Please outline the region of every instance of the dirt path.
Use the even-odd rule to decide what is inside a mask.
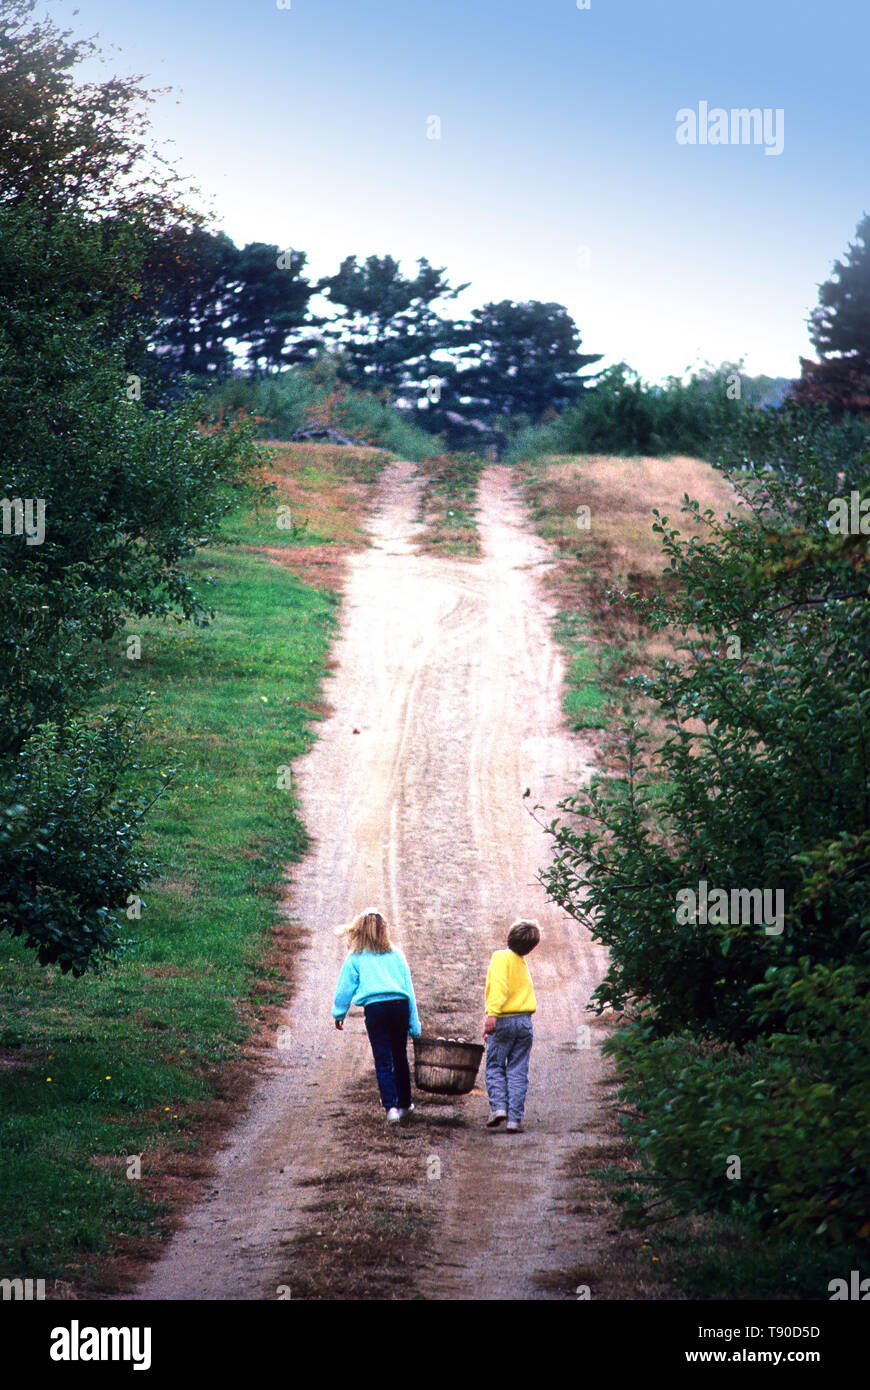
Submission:
[[[367,904],[383,906],[411,963],[425,1031],[478,1037],[482,1016],[482,981],[490,950],[502,946],[508,924],[519,913],[539,918],[545,938],[530,960],[539,1003],[525,1134],[514,1137],[481,1129],[487,1106],[482,1089],[456,1103],[457,1122],[429,1197],[437,1220],[419,1289],[425,1298],[536,1298],[549,1296],[541,1274],[583,1263],[585,1233],[580,1216],[564,1211],[562,1160],[582,1143],[595,1141],[589,1129],[600,1065],[595,1028],[584,1038],[582,1009],[604,968],[603,956],[579,928],[547,902],[535,878],[549,844],[525,808],[538,802],[549,809],[588,772],[581,744],[563,730],[560,711],[562,669],[537,577],[548,551],[530,530],[507,469],[492,466],[482,476],[479,520],[484,557],[471,563],[416,553],[418,484],[411,464],[393,464],[385,473],[370,549],[352,558],[334,674],[324,693],[334,709],[312,751],[296,766],[303,816],[315,848],[292,874],[288,910],[308,931],[283,1039],[258,1082],[250,1106],[217,1159],[212,1191],[191,1213],[136,1298],[273,1299],[290,1244],[305,1218],[312,1181],[329,1172],[336,1123],[349,1090],[372,1067],[362,1019],[354,1010],[342,1035],[332,1029],[329,1006],[343,951],[330,929]]]

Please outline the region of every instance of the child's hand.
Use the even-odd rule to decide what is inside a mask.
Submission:
[[[337,1030],[343,1030],[343,1024],[344,1020],[341,1018],[337,1018],[333,1021],[335,1022],[335,1026]]]
[[[497,1021],[496,1016],[486,1016],[482,1034],[484,1041],[495,1031]]]

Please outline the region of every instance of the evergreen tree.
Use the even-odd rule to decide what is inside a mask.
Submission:
[[[403,275],[395,258],[371,256],[362,264],[354,256],[344,259],[337,274],[320,283],[331,301],[345,311],[328,335],[341,343],[342,378],[361,389],[374,390],[386,387],[393,395],[405,390],[419,396],[429,376],[444,376],[451,371],[446,355],[458,338],[455,324],[438,316],[433,307],[436,301],[453,299],[468,287],[467,283],[451,289],[445,278],[445,270],[433,268],[425,258],[418,259],[419,272],[412,279]]]
[[[247,359],[254,376],[259,373],[261,366],[277,370],[312,360],[315,344],[312,334],[325,320],[310,316],[308,305],[314,289],[303,274],[307,258],[304,253],[293,250],[280,251],[277,246],[251,242],[238,252],[236,263],[237,302],[233,324],[234,336],[248,345]]]
[[[506,300],[474,310],[463,334],[463,358],[472,360],[460,373],[456,385],[460,396],[470,402],[473,412],[487,418],[524,415],[535,424],[549,411],[559,411],[576,402],[586,383],[580,375],[583,368],[601,359],[601,354],[584,354],[579,351],[580,333],[564,306],[536,301],[518,303]]]
[[[864,216],[858,226],[854,242],[850,244],[843,260],[835,261],[831,278],[820,286],[818,305],[810,317],[810,337],[821,361],[801,358],[802,375],[794,394],[802,404],[825,404],[837,412],[870,413],[870,216]]]
[[[149,269],[149,295],[153,300],[156,320],[149,337],[163,370],[173,375],[188,373],[198,377],[225,376],[232,369],[233,357],[228,341],[234,337],[238,295],[238,250],[228,235],[197,228],[192,231],[173,229],[165,239],[164,248],[153,247]]]

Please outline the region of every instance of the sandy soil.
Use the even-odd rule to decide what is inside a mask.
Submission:
[[[436,1219],[418,1290],[427,1299],[551,1297],[545,1273],[582,1265],[589,1243],[601,1239],[566,1207],[565,1159],[581,1144],[596,1143],[592,1120],[601,1068],[598,1030],[582,1010],[604,969],[603,951],[546,900],[535,876],[549,853],[549,842],[526,808],[539,803],[549,810],[589,772],[583,743],[566,732],[561,717],[562,668],[539,578],[549,553],[530,529],[507,469],[491,466],[483,475],[480,498],[481,561],[451,560],[417,553],[419,483],[409,463],[387,469],[371,530],[373,547],[351,558],[334,673],[324,692],[333,709],[313,750],[296,766],[302,813],[315,847],[289,880],[287,911],[306,928],[294,999],[248,1108],[217,1158],[211,1190],[187,1218],[134,1298],[274,1299],[291,1242],[305,1220],[313,1180],[329,1172],[337,1122],[350,1088],[373,1069],[361,1013],[353,1010],[342,1034],[333,1029],[329,1009],[343,948],[330,929],[367,905],[381,906],[410,961],[425,1032],[478,1038],[482,1021],[482,984],[490,951],[503,945],[508,924],[519,914],[538,917],[543,942],[529,959],[539,1003],[525,1133],[514,1136],[481,1128],[488,1108],[482,1086],[453,1106],[458,1119],[429,1198]],[[423,1106],[413,1124],[427,1123]]]

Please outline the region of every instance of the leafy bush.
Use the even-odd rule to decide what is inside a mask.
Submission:
[[[746,506],[721,520],[684,500],[698,537],[684,541],[666,516],[656,518],[671,580],[666,593],[629,600],[652,629],[672,628],[683,655],[632,683],[666,722],[666,736],[654,746],[640,717],[626,724],[623,769],[563,802],[566,817],[551,826],[557,853],[545,877],[550,895],[610,947],[610,964],[593,1002],[628,1012],[637,1021],[614,1042],[638,1116],[635,1127],[660,1182],[720,1211],[739,1201],[766,1220],[853,1238],[870,1179],[870,1144],[860,1117],[870,1111],[867,998],[870,975],[870,901],[868,876],[870,768],[865,755],[870,659],[867,542],[862,535],[837,535],[828,530],[831,470],[824,457],[824,425],[809,438],[784,435],[782,420],[760,414],[752,469],[734,480]],[[740,1154],[746,1178],[741,1188],[723,1178],[722,1153]],[[725,913],[701,911],[702,886],[725,891]],[[854,453],[846,462],[850,478],[868,480],[870,457]],[[759,461],[779,450],[799,467],[768,470]],[[770,893],[763,918],[750,911],[747,893]]]
[[[81,975],[117,943],[117,915],[147,879],[147,867],[136,853],[141,822],[153,799],[124,790],[143,768],[136,755],[137,729],[118,713],[104,715],[94,728],[73,720],[62,729],[50,723],[39,727],[26,742],[14,771],[5,776],[0,794],[0,844],[4,868],[0,912],[3,928],[36,950],[40,964],[58,964],[62,971]]]
[[[786,480],[801,477],[809,464],[830,490],[847,493],[866,478],[866,469],[860,460],[870,444],[870,421],[847,415],[837,418],[825,407],[798,406],[788,400],[778,411],[743,411],[733,416],[719,441],[718,460],[733,471],[739,470],[760,475],[774,473]]]
[[[254,417],[261,438],[286,441],[301,429],[333,428],[341,431],[358,443],[381,447],[412,461],[419,461],[438,452],[438,440],[405,418],[394,408],[372,395],[338,383],[336,363],[325,357],[313,368],[299,368],[256,379],[238,377],[212,390],[208,397],[208,410],[212,420],[236,411]]]
[[[744,408],[778,396],[777,384],[763,377],[755,381],[742,375],[738,364],[725,364],[697,372],[687,383],[674,376],[662,386],[646,384],[632,369],[623,362],[603,371],[595,384],[584,391],[579,404],[547,424],[522,430],[513,442],[509,457],[519,459],[551,454],[599,453],[633,455],[658,455],[680,453],[710,458],[720,439],[747,412]],[[740,396],[735,398],[739,380]]]
[[[813,966],[805,958],[797,966],[773,971],[758,993],[780,1017],[782,1029],[740,1050],[729,1044],[709,1050],[683,1034],[661,1039],[639,1022],[621,1031],[611,1048],[627,1078],[623,1096],[638,1107],[639,1118],[629,1123],[645,1165],[637,1205],[642,1215],[653,1192],[684,1211],[700,1204],[705,1210],[754,1217],[765,1228],[810,1232],[833,1241],[860,1242],[870,1235],[867,1202],[870,1179],[870,1143],[866,1125],[870,1106],[870,994],[870,972],[866,968]]]
[[[199,406],[191,397],[168,411],[146,409],[124,368],[124,341],[114,338],[97,293],[87,293],[91,266],[103,249],[101,230],[70,217],[56,217],[50,225],[25,211],[0,211],[0,365],[5,385],[0,401],[0,432],[3,436],[2,497],[29,500],[44,507],[44,535],[31,545],[22,534],[0,537],[0,697],[4,730],[1,748],[13,752],[36,724],[80,703],[89,642],[119,634],[127,614],[174,614],[202,622],[210,612],[193,586],[187,562],[201,543],[216,534],[221,519],[251,487],[259,456],[246,428],[205,432],[198,425]],[[50,295],[45,295],[46,265],[57,263],[59,280]]]

